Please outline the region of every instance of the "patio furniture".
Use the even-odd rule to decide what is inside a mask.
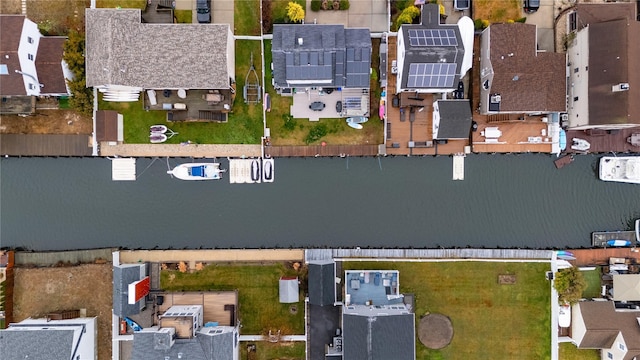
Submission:
[[[487,138],[499,138],[502,134],[498,127],[486,127],[484,131],[484,136]]]
[[[633,134],[627,138],[627,142],[633,146],[640,146],[640,133],[635,133]]]
[[[356,290],[358,290],[360,288],[360,284],[359,280],[355,279],[352,279],[350,283],[351,289]]]
[[[224,96],[222,94],[216,93],[209,93],[203,96],[203,97],[208,103],[212,103],[215,104],[220,102],[224,100]]]

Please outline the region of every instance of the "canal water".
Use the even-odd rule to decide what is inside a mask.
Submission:
[[[465,181],[452,181],[452,157],[427,157],[275,159],[275,183],[253,184],[229,184],[228,180],[197,182],[180,181],[167,175],[167,159],[137,159],[138,180],[134,182],[112,182],[110,160],[102,158],[5,158],[0,160],[0,246],[44,250],[76,249],[106,247],[146,248],[377,247],[427,248],[444,247],[507,247],[538,248],[589,247],[591,231],[630,229],[634,220],[640,216],[640,185],[601,182],[596,175],[598,156],[577,156],[573,163],[559,170],[553,166],[554,158],[544,155],[473,155],[466,157]],[[171,166],[191,159],[168,159]]]

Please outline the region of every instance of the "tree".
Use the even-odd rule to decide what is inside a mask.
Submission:
[[[416,17],[421,15],[421,13],[420,9],[415,6],[412,5],[405,8],[404,9],[401,13],[396,20],[395,28],[397,29],[403,24],[411,24]]]
[[[305,11],[301,5],[297,3],[293,2],[289,2],[286,9],[287,11],[287,16],[292,22],[297,23],[302,22],[304,19],[305,15]]]
[[[582,274],[579,269],[575,267],[561,270],[555,274],[554,281],[554,286],[559,295],[559,301],[562,303],[568,303],[573,304],[579,301],[582,297],[582,293],[587,288],[587,284]]]
[[[86,87],[85,61],[84,54],[85,43],[84,32],[82,32],[71,29],[64,45],[64,49],[63,58],[66,63],[73,74],[73,79],[68,79],[67,83],[72,96],[69,101],[70,106],[77,111],[84,114],[90,115],[93,110],[93,94],[92,90]]]

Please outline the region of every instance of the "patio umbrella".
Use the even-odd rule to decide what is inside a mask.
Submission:
[[[561,129],[560,128],[559,139],[559,146],[561,150],[562,151],[566,149],[566,134],[565,130]]]

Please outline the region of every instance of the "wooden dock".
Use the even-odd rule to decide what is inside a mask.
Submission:
[[[608,247],[607,242],[611,240],[625,240],[630,241],[632,245],[635,245],[638,240],[634,231],[608,231],[604,232],[592,232],[592,246],[597,247]]]
[[[568,155],[566,155],[559,158],[554,161],[554,164],[557,169],[559,169],[573,162],[574,160],[574,158],[572,154]]]

